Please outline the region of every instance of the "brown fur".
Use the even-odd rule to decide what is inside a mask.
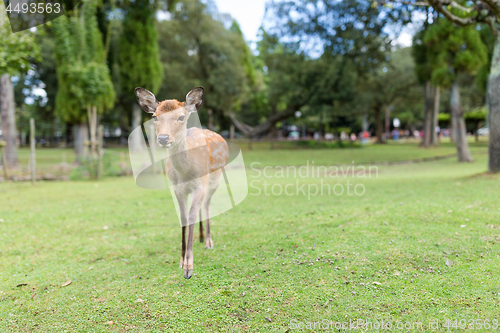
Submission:
[[[179,101],[175,99],[170,99],[172,100],[165,100],[159,103],[159,104],[154,115],[154,116],[158,116],[162,114],[176,110],[182,107],[184,107],[185,103],[183,102],[179,102]]]

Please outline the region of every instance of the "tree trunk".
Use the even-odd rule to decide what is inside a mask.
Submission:
[[[488,86],[488,101],[489,111],[488,116],[489,138],[489,164],[488,166],[489,172],[493,173],[500,172],[500,31],[497,29],[498,34],[496,38],[490,71]]]
[[[235,128],[235,127],[233,123],[230,124],[230,129],[229,138],[230,140],[234,140]]]
[[[388,106],[386,106],[385,111],[385,137],[387,140],[390,136],[390,107]]]
[[[437,126],[438,128],[439,123],[438,116],[439,116],[440,94],[440,88],[441,87],[437,86],[434,89],[434,95],[433,93],[434,101],[432,116],[431,129],[432,129],[431,136],[431,145],[438,145],[439,143],[439,139],[438,134],[436,131]]]
[[[377,139],[376,143],[379,144],[386,143],[386,142],[383,137],[383,127],[382,115],[382,111],[380,107],[376,107],[374,112],[376,127],[375,136],[376,134]]]
[[[450,102],[451,115],[454,120],[455,130],[455,143],[457,148],[458,160],[460,162],[472,162],[473,160],[470,153],[468,144],[467,139],[466,131],[465,122],[462,111],[460,101],[460,96],[458,82],[455,80],[452,85],[451,91]]]
[[[238,130],[245,134],[246,137],[252,138],[260,136],[267,133],[274,128],[275,124],[278,122],[294,115],[295,112],[301,108],[294,106],[290,106],[288,109],[272,115],[264,122],[255,127],[252,127],[241,122],[237,120],[236,116],[232,112],[227,113],[232,122]]]
[[[132,109],[132,116],[131,131],[141,126],[142,116],[142,110],[138,103],[134,102]],[[141,141],[137,141],[141,138],[136,136],[134,137],[135,141],[130,142],[129,150],[130,149],[133,151],[139,151],[141,148]]]
[[[479,140],[479,136],[478,131],[481,127],[480,126],[481,122],[479,121],[477,121],[476,124],[475,137],[475,142],[478,142]]]
[[[77,125],[74,125],[73,133],[74,137],[74,148],[76,156],[76,161],[77,163],[81,163],[84,157],[84,142],[89,140],[88,139],[88,126],[86,122],[83,122]]]
[[[433,114],[432,107],[432,86],[430,82],[431,81],[427,81],[425,86],[424,95],[424,129],[423,127],[424,135],[421,144],[422,147],[429,147],[431,142],[432,132],[431,128],[432,126],[432,112]]]
[[[213,110],[211,109],[207,109],[208,121],[207,127],[209,130],[213,130]]]
[[[90,133],[90,139],[91,153],[93,158],[96,159],[97,157],[96,145],[97,141],[97,107],[94,105],[88,104],[87,106],[88,118]]]
[[[7,165],[11,167],[17,165],[18,161],[17,142],[17,135],[15,119],[15,112],[14,91],[12,83],[8,74],[3,74],[0,79],[0,109],[2,126],[3,138],[6,142],[5,151]]]
[[[450,113],[450,142],[455,143],[456,134],[456,130],[457,126],[456,123],[456,119],[454,118],[452,113]]]
[[[362,130],[363,132],[368,131],[369,126],[368,119],[368,115],[366,114],[365,113],[362,117]]]

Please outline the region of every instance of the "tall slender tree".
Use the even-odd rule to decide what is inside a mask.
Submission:
[[[454,134],[455,132],[455,144],[457,148],[458,160],[461,162],[469,162],[473,161],[468,144],[464,117],[460,101],[460,94],[457,76],[462,72],[466,72],[474,74],[483,66],[487,59],[487,49],[482,41],[478,30],[471,26],[458,28],[445,19],[441,18],[436,21],[425,33],[424,40],[430,50],[429,54],[432,73],[432,81],[437,85],[447,87],[451,87],[450,105]]]
[[[488,82],[488,88],[489,126],[490,130],[489,139],[489,159],[488,166],[489,172],[494,173],[500,172],[500,0],[479,0],[466,2],[451,0],[412,0],[405,1],[405,5],[412,4],[416,9],[422,6],[431,6],[452,23],[459,26],[477,26],[477,24],[488,24],[495,37],[495,41]],[[373,2],[383,4],[387,2],[397,3],[399,1],[390,1]]]
[[[421,144],[422,147],[428,147],[438,144],[437,134],[435,130],[438,125],[438,119],[440,99],[440,89],[439,85],[433,85],[431,80],[432,76],[432,70],[430,60],[430,49],[424,41],[425,34],[430,25],[428,21],[426,21],[422,30],[414,35],[412,47],[412,53],[415,63],[415,71],[420,83],[424,88],[424,133]],[[426,14],[429,18],[429,13]]]
[[[26,72],[30,67],[30,59],[39,57],[40,51],[38,46],[35,42],[35,37],[33,33],[29,31],[25,31],[14,34],[11,29],[5,11],[4,5],[0,3],[0,108],[0,117],[2,125],[2,135],[7,144],[5,148],[7,165],[12,166],[16,165],[18,161],[17,144],[17,133],[15,117],[15,108],[14,89],[11,80],[11,76]]]
[[[74,143],[78,159],[81,155],[83,142],[86,138],[86,127],[85,119],[88,120],[91,136],[92,150],[95,156],[96,129],[97,125],[97,113],[101,114],[114,106],[115,94],[107,65],[102,36],[98,28],[96,16],[96,0],[85,0],[80,8],[75,8],[69,15],[65,15],[54,21],[54,34],[56,38],[58,47],[55,48],[59,89],[56,98],[56,114],[63,120],[80,124],[79,139]]]
[[[163,70],[159,55],[158,39],[155,24],[155,9],[149,0],[137,0],[135,1],[130,1],[126,7],[126,11],[124,20],[122,24],[122,31],[119,42],[119,56],[118,56],[120,75],[120,91],[127,104],[131,106],[132,112],[132,129],[141,125],[142,115],[142,110],[135,99],[134,89],[137,87],[143,87],[155,93],[157,93],[162,81],[163,75]],[[131,142],[132,149],[136,149],[140,143],[138,142]]]

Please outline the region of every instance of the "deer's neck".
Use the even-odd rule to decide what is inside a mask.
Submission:
[[[175,170],[180,173],[184,173],[183,171],[187,170],[190,164],[188,160],[189,156],[188,147],[186,137],[184,137],[176,144],[168,150],[168,156]]]

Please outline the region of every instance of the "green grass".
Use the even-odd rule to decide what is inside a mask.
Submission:
[[[337,164],[366,163],[393,162],[422,159],[455,154],[456,150],[455,145],[445,138],[439,147],[429,148],[419,148],[417,143],[390,142],[386,145],[367,145],[360,148],[351,148],[347,145],[342,149],[310,149],[301,147],[294,149],[292,141],[286,141],[275,144],[277,149],[271,150],[270,142],[254,142],[250,151],[247,140],[235,140],[244,153],[245,164],[250,165],[254,162],[258,162],[262,165],[302,165],[308,160],[320,164],[330,165]],[[75,162],[75,155],[73,149],[53,148],[38,148],[36,152],[36,162],[39,173],[52,172],[57,173],[58,166],[64,161],[71,164]],[[128,148],[110,148],[105,150],[115,165],[121,162],[128,163]],[[471,152],[479,154],[487,154],[487,139],[480,136],[480,141],[476,143],[469,137]],[[19,153],[20,166],[28,173],[30,148],[20,148]]]
[[[248,145],[242,142],[239,144],[244,154],[245,164],[250,165],[254,162],[258,162],[262,165],[300,165],[305,164],[307,160],[323,165],[342,164],[351,164],[354,160],[354,163],[359,164],[415,160],[440,156],[452,155],[456,153],[456,149],[453,143],[445,142],[438,147],[430,148],[419,148],[417,144],[404,144],[391,142],[385,145],[369,145],[361,148],[327,149],[299,149],[295,150],[289,149],[271,150],[268,144],[252,145],[253,150],[248,150]],[[470,143],[470,149],[472,153],[483,154],[487,153],[487,142],[482,141],[477,143]]]
[[[378,178],[374,172],[372,178],[314,177],[299,180],[305,187],[326,184],[348,187],[348,183],[364,185],[365,195],[273,195],[269,190],[297,182],[295,178],[257,178],[259,171],[248,169],[249,182],[253,182],[246,200],[234,209],[212,220],[214,250],[207,250],[198,242],[194,243],[195,277],[185,281],[179,268],[180,230],[169,192],[139,189],[129,177],[111,178],[98,182],[41,182],[34,187],[27,183],[0,184],[0,307],[0,331],[81,332],[140,332],[221,331],[238,332],[287,331],[291,321],[345,321],[359,319],[398,322],[423,322],[422,331],[431,331],[428,326],[430,320],[482,319],[500,320],[500,227],[499,176],[487,175],[484,145],[473,148],[476,163],[458,165],[453,158],[433,162],[378,167]],[[314,159],[315,165],[373,161],[394,160],[393,148],[414,157],[431,151],[404,145],[392,145],[348,150],[267,151],[263,150],[243,151],[246,164],[261,160],[262,165],[302,165]],[[264,180],[268,183],[268,195],[264,194]]]

